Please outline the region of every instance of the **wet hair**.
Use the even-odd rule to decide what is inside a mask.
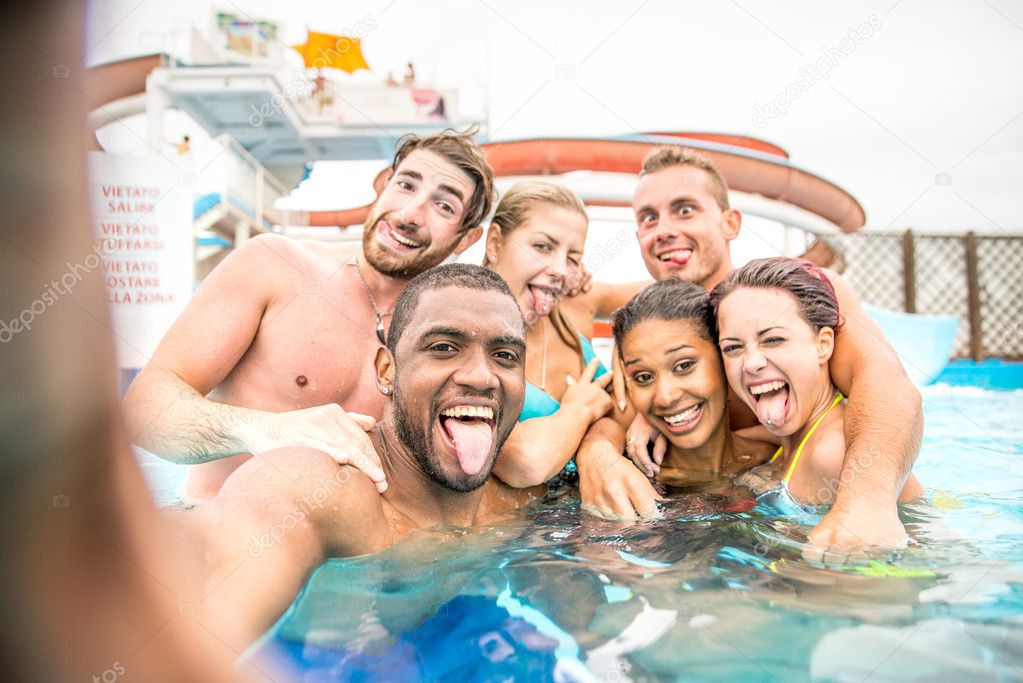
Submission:
[[[707,189],[722,211],[726,211],[730,209],[727,182],[712,162],[694,151],[681,145],[664,145],[657,147],[644,158],[640,177],[668,168],[680,166],[687,166],[701,170],[708,176]]]
[[[782,289],[792,294],[798,302],[800,315],[815,332],[827,326],[837,334],[842,322],[834,287],[822,269],[812,262],[796,258],[774,257],[754,260],[734,271],[722,282],[713,289],[710,295],[710,302],[716,318],[721,303],[728,295],[741,288]]]
[[[515,304],[514,298],[503,279],[494,272],[479,266],[469,264],[453,263],[438,266],[430,269],[414,278],[408,283],[396,302],[387,336],[387,348],[394,354],[402,334],[412,317],[424,292],[450,287],[459,287],[479,291],[494,291],[505,295]],[[524,326],[521,315],[517,319]],[[519,311],[516,304],[514,310]]]
[[[637,294],[625,305],[617,310],[614,317],[613,335],[618,354],[623,360],[622,351],[624,337],[635,327],[646,320],[661,320],[665,321],[688,320],[693,324],[701,338],[714,343],[716,332],[715,320],[707,291],[694,283],[668,279],[650,285]]]
[[[588,215],[584,204],[577,194],[567,187],[552,182],[540,180],[527,180],[516,183],[501,197],[491,221],[488,231],[494,231],[504,240],[527,220],[530,211],[538,206],[551,206],[576,212],[588,221]],[[577,330],[568,318],[561,311],[556,304],[548,316],[552,324],[562,341],[571,348],[581,354],[582,350]],[[482,266],[492,267],[485,253]]]
[[[463,231],[478,226],[489,213],[495,199],[494,178],[493,172],[482,150],[475,142],[473,138],[478,131],[478,126],[473,126],[463,131],[449,129],[422,138],[414,134],[405,135],[399,140],[391,167],[392,171],[397,171],[400,164],[408,155],[417,150],[427,150],[442,156],[470,177],[474,184],[473,194],[466,202],[461,228]]]

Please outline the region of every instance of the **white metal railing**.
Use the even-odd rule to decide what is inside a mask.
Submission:
[[[308,77],[310,87],[299,96],[298,107],[305,120],[310,123],[328,123],[369,126],[376,125],[395,125],[415,123],[458,122],[458,90],[378,83],[340,83],[324,78],[318,85],[316,77]]]
[[[437,123],[459,125],[463,123],[458,90],[453,88],[435,88],[428,85],[324,79],[318,83],[317,72],[305,68],[281,38],[265,36],[257,21],[245,26],[230,26],[226,31],[213,19],[201,29],[194,23],[180,23],[163,31],[146,31],[139,40],[166,56],[164,67],[169,69],[222,66],[254,67],[271,75],[285,100],[306,124],[343,124],[355,126],[393,126]],[[485,110],[489,107],[489,84],[483,99]],[[481,118],[477,114],[470,117],[474,120]],[[210,77],[222,77],[211,72]]]
[[[264,232],[276,228],[283,230],[289,225],[302,223],[303,213],[277,207],[277,201],[289,194],[290,190],[230,135],[224,134],[213,139],[217,146],[214,151],[215,157],[203,168],[204,184],[207,192],[211,190],[219,195],[218,205],[223,214],[241,217],[237,224],[235,235],[236,245],[248,238],[252,232]]]
[[[204,33],[193,22],[181,23],[161,31],[145,31],[140,34],[139,42],[141,46],[163,54],[168,57],[165,66],[170,67],[245,65],[276,66],[286,63],[285,52],[288,48],[279,38],[265,38],[257,24],[227,32],[223,30],[213,22],[212,28],[208,24]]]

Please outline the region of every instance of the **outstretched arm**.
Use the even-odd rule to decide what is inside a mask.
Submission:
[[[591,424],[611,410],[611,400],[606,390],[612,373],[593,379],[600,362],[595,358],[587,366],[579,380],[571,383],[564,393],[559,409],[549,416],[526,419],[516,425],[503,446],[492,473],[504,483],[515,488],[524,488],[542,484],[559,472],[575,454],[584,435]]]
[[[836,336],[835,350],[830,362],[831,376],[836,385],[848,398],[844,422],[846,453],[833,508],[809,535],[811,545],[824,549],[844,549],[867,546],[898,547],[905,543],[905,530],[898,517],[896,504],[916,457],[922,436],[923,422],[920,394],[907,377],[897,356],[880,329],[864,311],[854,290],[838,275],[829,271],[828,275],[835,288],[844,325]]]
[[[0,655],[6,678],[35,681],[108,679],[123,674],[148,683],[255,681],[232,666],[237,657],[216,636],[232,622],[189,618],[183,607],[196,583],[199,558],[194,552],[174,553],[172,532],[149,498],[139,465],[128,446],[116,396],[109,314],[101,267],[77,271],[95,255],[86,191],[85,106],[96,99],[88,93],[82,57],[85,53],[83,4],[67,1],[7,5],[0,23],[5,49],[0,68],[7,162],[2,167],[4,191],[0,199],[0,368],[0,436],[5,450],[0,462],[0,533],[7,547],[0,555],[0,580],[3,586]],[[6,323],[30,311],[47,279],[76,271],[76,288],[35,318],[31,328],[11,337]],[[15,46],[14,37],[28,45],[47,45],[47,59]]]
[[[655,281],[651,279],[636,282],[618,283],[594,282],[593,287],[589,295],[593,303],[594,317],[601,319],[612,318],[616,310],[627,303],[631,298]]]
[[[205,398],[235,367],[255,338],[263,315],[272,302],[277,270],[273,261],[282,237],[252,239],[229,255],[206,279],[164,337],[151,358],[130,386],[123,403],[130,433],[137,444],[158,455],[178,463],[195,464],[248,451],[240,435],[241,428],[258,420],[264,412],[217,403]]]
[[[593,337],[594,319],[611,319],[616,310],[625,304],[637,293],[653,282],[653,280],[624,283],[612,283],[589,281],[587,287],[580,292],[566,296],[560,303],[561,311],[567,315],[579,332],[588,337]]]
[[[261,454],[284,446],[307,446],[329,453],[340,462],[354,463],[380,484],[381,490],[387,487],[376,455],[363,431],[373,426],[372,418],[345,413],[336,403],[279,414],[220,403],[205,397],[233,370],[255,339],[264,314],[272,304],[283,278],[294,276],[291,267],[281,269],[282,260],[291,257],[293,247],[286,238],[268,234],[249,240],[214,269],[164,337],[152,357],[133,382],[122,402],[132,442],[170,461],[182,464],[198,464],[241,453]],[[357,460],[351,459],[351,453],[364,454]]]

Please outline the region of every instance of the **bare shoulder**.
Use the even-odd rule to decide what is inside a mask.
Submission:
[[[858,294],[851,284],[838,273],[829,269],[822,269],[834,288],[842,323],[842,333],[836,337],[836,344],[839,338],[849,336],[850,332],[857,337],[857,343],[862,343],[862,336],[874,337],[884,344],[884,337],[880,330],[866,312]],[[863,332],[869,329],[869,333],[864,336]]]
[[[887,346],[886,340],[880,330],[864,309],[860,297],[854,288],[837,272],[827,269],[822,269],[834,288],[842,323],[841,333],[836,336],[836,345],[842,343],[844,339],[851,336],[855,337],[856,344],[860,345],[870,340],[876,340],[875,346]]]
[[[325,241],[317,239],[305,239],[283,238],[292,245],[293,249],[303,252],[307,257],[319,260],[326,258],[334,262],[354,257],[361,249],[361,242],[340,243]]]
[[[370,479],[354,467],[339,464],[324,452],[312,448],[294,447],[274,450],[248,461],[227,479],[218,497],[233,496],[260,496],[288,506],[313,525],[326,554],[348,556],[379,550],[391,543],[390,530],[383,506],[383,500]]]
[[[840,304],[844,301],[859,304],[860,299],[854,288],[836,271],[826,268],[822,268],[822,270],[834,288]]]
[[[858,295],[848,282],[836,273],[826,270],[826,274],[835,288],[842,325],[835,337],[835,348],[829,364],[832,380],[846,395],[851,395],[854,377],[870,370],[890,374],[891,382],[905,386],[909,381],[897,356],[881,329],[865,310]]]
[[[260,300],[265,304],[304,286],[308,279],[327,277],[335,273],[341,265],[347,261],[352,251],[347,245],[340,246],[313,240],[298,240],[269,232],[247,240],[233,251],[227,258],[210,273],[197,293],[201,297],[228,292],[239,300]]]
[[[286,266],[302,257],[298,241],[287,238],[281,235],[267,233],[250,238],[232,251],[224,263],[231,262],[249,264],[258,264],[275,270],[281,266]]]
[[[581,293],[575,296],[563,298],[558,304],[560,310],[571,322],[579,332],[588,338],[592,337],[595,307],[589,297],[591,293]]]
[[[306,271],[312,267],[327,265],[338,266],[354,254],[354,250],[346,245],[340,246],[309,239],[294,239],[271,233],[267,233],[248,240],[231,255],[249,262],[258,263],[275,271],[285,269]]]
[[[231,252],[204,280],[161,341],[147,370],[168,369],[204,395],[218,385],[237,364],[257,336],[264,314],[275,302],[302,285],[303,278],[297,277],[295,264],[300,258],[292,241],[279,235],[267,234],[247,240]]]
[[[825,273],[835,290],[842,323],[841,331],[836,336],[836,347],[843,344],[846,339],[854,338],[856,346],[869,345],[872,351],[886,347],[890,348],[883,333],[873,320],[866,312],[856,291],[840,274],[824,268]]]
[[[264,306],[295,271],[300,258],[291,240],[276,234],[264,234],[247,240],[233,250],[221,263],[217,265],[203,281],[192,300],[204,305],[209,297],[230,296],[235,302],[259,302]]]
[[[612,317],[617,309],[623,306],[633,297],[653,282],[653,280],[644,280],[624,283],[613,283],[601,281],[593,281],[590,291],[572,298],[580,313],[588,315],[591,322],[594,317],[603,319]]]
[[[367,486],[355,473],[359,471],[352,467],[340,465],[324,452],[311,447],[286,447],[273,450],[247,461],[226,480],[221,490],[221,496],[260,494],[287,497],[308,504],[312,507],[321,506],[329,499],[335,504],[349,505],[348,500],[358,503],[365,499]],[[343,489],[345,500],[335,500]],[[365,478],[369,488],[376,492],[371,481]]]

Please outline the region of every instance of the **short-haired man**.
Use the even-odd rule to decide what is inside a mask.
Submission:
[[[836,291],[845,323],[830,362],[830,373],[836,385],[849,399],[845,423],[846,457],[833,508],[810,534],[811,544],[819,548],[872,546],[893,547],[904,543],[906,533],[897,515],[896,500],[915,459],[922,433],[921,399],[881,331],[864,311],[854,290],[837,273],[826,271]],[[708,160],[678,145],[655,148],[644,161],[633,199],[639,244],[646,267],[657,281],[671,277],[696,283],[709,290],[725,279],[733,269],[728,246],[741,229],[741,214],[729,205],[726,181]],[[618,515],[655,513],[657,495],[647,481],[610,458],[615,449],[603,437],[616,433],[607,420],[586,439],[580,455],[581,489],[587,507]],[[645,451],[647,429],[630,432],[630,456],[651,475],[657,468]],[[730,418],[734,429],[755,424],[755,417],[736,400],[730,400]],[[624,396],[624,381],[619,371],[615,378],[617,396]]]
[[[531,501],[528,491],[511,491],[489,476],[500,448],[517,421],[525,394],[525,325],[517,305],[503,280],[491,271],[472,265],[449,263],[414,278],[397,301],[387,346],[377,348],[373,387],[386,401],[383,418],[370,435],[391,485],[381,496],[368,476],[312,448],[280,448],[245,463],[226,480],[218,497],[180,515],[183,531],[207,557],[203,581],[214,604],[203,606],[212,612],[229,611],[243,626],[232,645],[244,646],[268,628],[294,598],[310,571],[328,557],[345,557],[380,551],[416,528],[442,524],[468,527]],[[269,527],[287,517],[295,521],[284,533],[252,550]]]
[[[493,172],[469,133],[446,132],[426,137],[407,136],[398,146],[387,182],[366,219],[361,251],[352,259],[347,247],[310,240],[294,240],[274,235],[262,235],[243,244],[209,275],[132,384],[123,402],[134,443],[172,461],[193,466],[185,496],[194,500],[208,499],[248,456],[287,446],[314,447],[363,469],[384,491],[385,476],[363,430],[382,414],[385,398],[377,391],[370,361],[383,336],[394,302],[409,279],[471,246],[482,234],[481,222],[489,212],[494,196]]]

